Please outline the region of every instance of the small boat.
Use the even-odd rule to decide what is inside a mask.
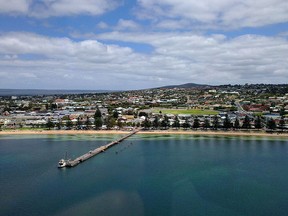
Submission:
[[[70,160],[71,159],[67,159],[67,153],[66,151],[65,158],[66,159],[61,159],[58,163],[58,168],[62,168],[67,166]]]
[[[62,168],[66,166],[67,162],[66,164],[67,160],[63,159],[61,159],[58,163],[58,168]]]

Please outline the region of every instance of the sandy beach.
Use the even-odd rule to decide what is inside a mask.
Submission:
[[[287,137],[288,139],[288,133],[268,133],[261,131],[258,132],[254,131],[207,131],[197,130],[199,131],[191,130],[154,130],[152,131],[141,131],[137,133],[140,134],[176,134],[199,135],[211,135],[216,136],[214,135],[227,136],[255,136],[276,137]],[[10,130],[8,131],[0,131],[0,135],[42,135],[40,134],[47,135],[67,135],[88,134],[125,134],[130,133],[130,131],[112,130],[103,130],[99,131],[93,130]]]

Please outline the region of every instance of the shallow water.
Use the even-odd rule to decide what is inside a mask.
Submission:
[[[127,216],[156,215],[194,215],[233,216],[248,215],[287,215],[288,209],[287,203],[288,199],[288,143],[287,139],[256,137],[194,136],[188,135],[136,135],[103,153],[73,168],[57,169],[57,162],[67,152],[72,159],[110,141],[116,139],[119,135],[33,135],[29,136],[0,136],[0,184],[1,192],[0,215],[103,215]]]

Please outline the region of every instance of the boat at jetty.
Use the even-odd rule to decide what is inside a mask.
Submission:
[[[67,158],[67,153],[66,151],[65,158],[66,159],[60,159],[60,161],[58,163],[58,168],[62,168],[67,166],[68,164],[69,166],[69,162],[72,160],[68,159]]]
[[[65,167],[67,163],[66,164],[66,160],[62,159],[58,162],[58,168],[62,168]]]

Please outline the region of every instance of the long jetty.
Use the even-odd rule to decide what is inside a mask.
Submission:
[[[85,154],[80,156],[73,160],[70,160],[66,161],[66,167],[74,167],[78,165],[78,164],[83,162],[105,151],[115,145],[118,144],[131,136],[140,131],[138,130],[136,130],[122,137],[121,138],[111,142],[105,145],[99,147],[86,153]]]

